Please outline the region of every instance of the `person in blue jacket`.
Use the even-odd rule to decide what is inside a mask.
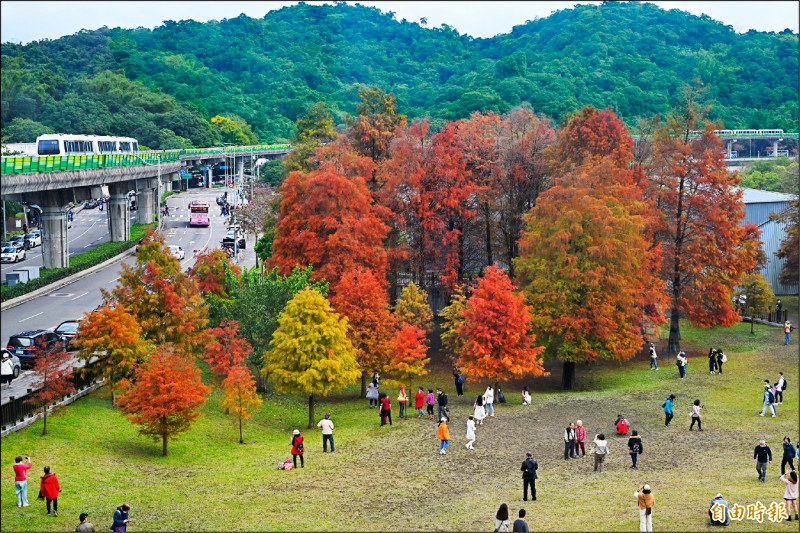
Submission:
[[[668,427],[671,425],[670,423],[673,417],[673,411],[675,395],[671,394],[665,402],[663,407],[665,414],[665,426]]]
[[[113,515],[113,523],[110,528],[112,532],[118,533],[122,533],[126,532],[127,524],[131,521],[128,517],[128,513],[130,509],[130,505],[124,504],[117,508]]]
[[[711,502],[708,512],[710,519],[709,526],[725,526],[729,525],[729,519],[728,502],[724,499],[722,494],[719,492]],[[719,520],[721,518],[724,520]]]

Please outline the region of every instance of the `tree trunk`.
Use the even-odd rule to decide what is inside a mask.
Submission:
[[[114,384],[112,382],[111,387],[111,401],[112,407],[113,409],[116,405],[116,401],[114,388]]]
[[[44,420],[43,426],[43,430],[41,435],[44,436],[48,434],[46,425],[47,421],[47,405],[45,405],[43,411],[43,422]]]
[[[366,396],[366,392],[367,374],[368,374],[366,370],[364,370],[363,372],[362,370],[361,381],[361,395],[360,393],[361,398],[365,398]]]
[[[168,448],[167,441],[168,443],[167,435],[165,434],[163,435],[162,436],[162,455],[167,457],[168,453]]]
[[[242,425],[242,418],[240,414],[239,419],[239,423],[240,439],[239,443],[242,444],[244,444],[243,440]]]
[[[493,266],[493,254],[491,238],[491,212],[488,201],[484,203],[485,229],[485,233],[487,261],[487,266]]]
[[[312,393],[309,397],[309,422],[307,428],[308,429],[312,429],[314,426],[315,419],[314,412],[314,394]]]
[[[679,322],[680,320],[680,314],[677,305],[673,305],[671,312],[670,323],[670,329],[667,352],[672,356],[676,356],[681,351],[680,342],[681,339]]]
[[[575,372],[575,363],[570,361],[564,361],[562,369],[562,386],[563,390],[574,390]]]
[[[750,320],[751,318],[751,329],[750,334],[754,334],[754,319],[752,315],[751,314]]]

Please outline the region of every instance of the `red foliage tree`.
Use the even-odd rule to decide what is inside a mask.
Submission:
[[[210,251],[206,250],[197,255],[194,266],[189,269],[189,277],[196,281],[198,288],[202,294],[211,294],[219,298],[227,300],[231,297],[227,294],[226,281],[226,266],[237,279],[241,273],[241,269],[235,264],[219,249],[214,249]]]
[[[48,347],[38,338],[35,349],[34,379],[31,385],[33,389],[38,389],[36,394],[42,406],[44,422],[42,436],[47,435],[47,409],[54,403],[62,399],[66,394],[75,392],[73,381],[73,371],[69,356],[60,345]]]
[[[253,350],[251,345],[240,335],[238,322],[227,319],[223,319],[221,326],[208,330],[213,340],[207,344],[205,348],[204,357],[212,372],[220,376],[227,376],[231,369],[242,365]]]
[[[388,383],[409,385],[407,380],[428,374],[425,366],[431,359],[426,357],[427,349],[425,331],[409,324],[404,323],[396,330],[391,342],[391,356],[383,371],[395,378],[384,380]]]
[[[513,285],[503,270],[495,266],[486,268],[484,277],[479,279],[476,287],[463,310],[464,323],[457,330],[463,344],[456,363],[466,375],[497,380],[509,377],[519,378],[526,375],[539,376],[545,373],[539,356],[545,348],[535,346],[536,336],[531,333],[531,321],[530,308],[523,303],[524,294],[515,293]]]
[[[135,373],[135,384],[117,401],[121,411],[128,414],[127,418],[134,424],[140,425],[139,434],[151,437],[156,441],[162,439],[162,451],[164,456],[168,455],[167,439],[174,439],[180,433],[188,430],[200,413],[196,410],[205,403],[205,396],[210,392],[210,388],[202,383],[200,371],[195,364],[184,356],[178,354],[171,348],[157,348],[148,361],[138,366]]]

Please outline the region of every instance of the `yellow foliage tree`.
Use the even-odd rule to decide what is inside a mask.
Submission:
[[[418,288],[412,281],[408,286],[403,289],[394,309],[394,315],[398,324],[408,324],[416,327],[426,332],[432,331],[432,324],[433,314],[427,302],[428,298],[427,292]]]
[[[257,143],[257,138],[250,126],[244,119],[235,115],[228,117],[217,115],[211,119],[211,122],[217,126],[222,134],[224,142],[230,142],[242,145],[251,145]]]
[[[314,395],[325,396],[357,381],[361,373],[356,357],[355,349],[347,337],[348,326],[346,317],[339,317],[326,298],[313,289],[306,289],[299,292],[289,301],[278,319],[279,325],[270,343],[270,350],[265,353],[262,373],[271,377],[280,393],[309,395],[309,428],[314,427]]]
[[[465,294],[463,285],[458,285],[451,297],[451,303],[442,309],[439,315],[443,318],[441,339],[444,347],[454,361],[459,355],[464,343],[459,336],[457,332],[460,327],[464,324],[465,320],[463,314],[463,310],[466,306],[467,298]]]

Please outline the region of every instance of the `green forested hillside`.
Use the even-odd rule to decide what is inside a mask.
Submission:
[[[705,95],[711,118],[723,120],[725,128],[780,128],[798,131],[798,34],[754,32],[738,34],[720,22],[676,10],[665,11],[649,3],[611,3],[583,5],[516,26],[511,33],[488,39],[474,39],[447,26],[429,29],[374,8],[343,4],[316,6],[301,4],[269,12],[261,20],[240,16],[216,22],[168,21],[153,30],[142,28],[131,30],[101,28],[50,41],[2,45],[2,129],[5,142],[29,142],[42,131],[132,135],[151,148],[203,146],[219,142],[220,131],[209,120],[216,115],[243,118],[263,143],[292,138],[295,120],[314,102],[324,101],[342,117],[354,112],[359,84],[377,86],[396,95],[399,111],[412,117],[430,116],[435,123],[466,117],[475,110],[504,112],[524,101],[555,120],[583,105],[612,108],[630,125],[638,118],[665,113],[682,87],[698,79],[707,87]]]

